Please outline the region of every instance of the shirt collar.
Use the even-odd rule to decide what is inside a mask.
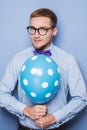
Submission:
[[[52,54],[53,50],[53,43],[51,43],[49,47],[44,50],[50,50]],[[35,49],[32,45],[32,50],[36,50]]]

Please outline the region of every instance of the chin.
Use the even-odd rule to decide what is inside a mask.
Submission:
[[[32,45],[35,47],[33,48],[40,49],[43,47],[37,45]]]

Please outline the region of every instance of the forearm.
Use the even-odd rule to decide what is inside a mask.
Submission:
[[[16,99],[17,98],[13,96],[9,93],[3,92],[5,91],[0,91],[0,106],[5,108],[7,110],[13,114],[15,114],[17,116],[21,118],[25,118],[23,116],[23,111],[26,105],[20,102]]]
[[[62,124],[70,120],[71,119],[79,112],[86,106],[86,101],[81,100],[77,98],[72,98],[74,99],[70,100],[70,102],[61,109],[53,113],[53,114],[55,117],[57,121],[57,122]]]

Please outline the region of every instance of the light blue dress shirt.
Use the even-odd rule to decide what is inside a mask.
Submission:
[[[54,115],[57,121],[55,124],[50,125],[47,129],[52,129],[50,128],[58,127],[62,124],[73,118],[73,117],[87,105],[87,96],[86,87],[82,77],[81,73],[77,64],[73,56],[65,52],[59,48],[52,44],[51,45],[48,49],[50,49],[52,53],[51,59],[52,58],[59,66],[59,67],[61,75],[61,79],[60,88],[57,93],[52,100],[47,103],[48,111],[47,111],[50,115],[50,113]],[[34,48],[32,47],[29,48],[15,55],[13,59],[8,65],[5,73],[1,81],[0,82],[0,105],[1,107],[5,107],[8,111],[14,114],[19,117],[19,122],[23,125],[32,128],[40,129],[41,128],[36,125],[35,125],[34,121],[29,118],[24,116],[23,113],[24,108],[28,105],[29,106],[36,105],[32,102],[26,97],[21,89],[19,78],[21,68],[25,61],[30,57],[34,55],[33,52]],[[14,90],[17,80],[18,82],[18,99],[15,98],[17,97],[12,96],[12,91]],[[67,98],[68,93],[70,93],[71,99],[68,103]]]

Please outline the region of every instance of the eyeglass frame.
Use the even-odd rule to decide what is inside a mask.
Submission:
[[[48,30],[51,29],[56,28],[54,26],[48,27],[50,28],[44,27],[36,28],[32,26],[29,26],[28,25],[27,30],[30,35],[33,35],[37,32],[36,31],[38,31],[39,35],[43,36],[47,34]],[[30,33],[29,28],[31,27],[36,30],[35,31],[35,32],[32,34]],[[41,29],[43,29],[47,32],[45,34],[41,34],[39,30]]]

